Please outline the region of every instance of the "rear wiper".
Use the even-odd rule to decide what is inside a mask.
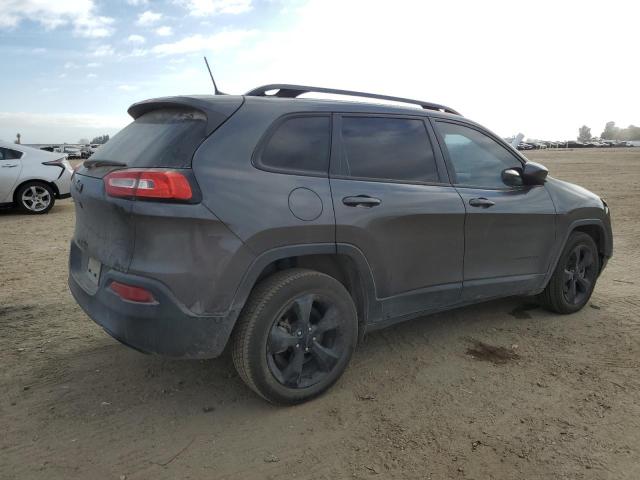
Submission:
[[[125,167],[128,165],[125,163],[116,161],[106,160],[86,160],[83,164],[86,168],[103,167],[108,166]]]

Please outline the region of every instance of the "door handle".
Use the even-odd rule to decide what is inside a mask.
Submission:
[[[381,200],[380,199],[364,195],[354,196],[344,197],[342,201],[344,205],[348,206],[353,207],[361,206],[369,208],[377,206],[381,204]]]
[[[18,166],[18,164],[4,164],[3,163],[2,168],[13,168]]]
[[[470,200],[469,201],[469,205],[475,207],[488,208],[496,204],[494,202],[483,197],[479,197],[481,198],[474,198]]]

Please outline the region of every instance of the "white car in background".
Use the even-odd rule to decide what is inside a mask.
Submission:
[[[25,146],[0,141],[0,206],[8,206],[15,205],[26,213],[35,214],[47,213],[53,206],[56,200],[70,197],[71,178],[73,170],[67,159],[65,154],[48,152]]]

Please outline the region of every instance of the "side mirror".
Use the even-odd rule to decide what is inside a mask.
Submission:
[[[522,177],[525,184],[530,185],[543,185],[545,181],[548,174],[548,169],[544,166],[538,163],[532,162],[526,162],[523,168],[523,172]]]
[[[523,186],[523,180],[520,170],[513,168],[503,170],[501,177],[503,182],[508,186]]]

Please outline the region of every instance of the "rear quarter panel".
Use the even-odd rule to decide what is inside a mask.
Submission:
[[[203,194],[203,203],[235,233],[249,248],[256,255],[275,248],[288,245],[335,242],[335,224],[328,177],[316,177],[269,172],[254,167],[251,162],[253,153],[259,141],[272,122],[291,111],[290,102],[273,102],[265,109],[259,100],[253,99],[244,104],[237,113],[207,139],[197,152],[193,161],[193,169]],[[289,207],[289,198],[293,190],[300,188],[314,191],[321,203],[317,218],[305,220],[295,217]]]

